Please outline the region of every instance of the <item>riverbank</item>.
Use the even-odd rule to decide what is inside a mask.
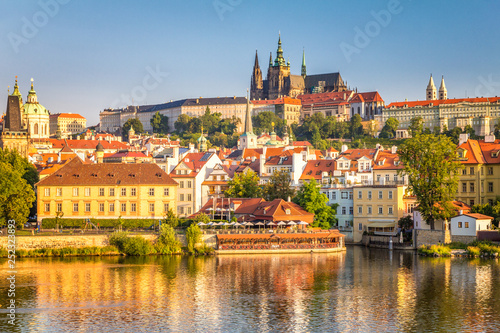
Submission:
[[[500,255],[500,246],[494,244],[488,241],[477,241],[467,244],[456,242],[444,245],[435,245],[429,246],[423,245],[417,249],[417,253],[422,256],[441,257],[469,257],[473,258],[477,257],[490,258],[498,258]]]

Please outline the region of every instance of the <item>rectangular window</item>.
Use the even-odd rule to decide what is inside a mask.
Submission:
[[[136,212],[136,203],[131,203],[131,207],[130,208],[131,212]]]
[[[184,181],[180,181],[179,184],[179,188],[184,188]]]
[[[90,212],[91,208],[91,204],[89,203],[85,203],[85,212]]]
[[[91,195],[91,189],[89,188],[85,188],[84,192],[85,191],[84,195],[87,197]]]
[[[184,207],[179,207],[179,214],[184,214]]]
[[[155,205],[154,203],[150,203],[149,206],[149,212],[154,212],[155,210]]]
[[[474,171],[475,173],[474,168],[474,167],[470,167],[470,175],[474,175]]]
[[[62,210],[62,203],[57,203],[56,206],[56,210],[57,212],[61,212]]]
[[[462,184],[462,192],[467,192],[467,184],[468,183],[464,182]]]
[[[474,199],[470,199],[470,206],[474,206],[475,204],[475,200]]]
[[[362,199],[362,191],[358,191],[358,199]]]
[[[79,188],[73,188],[73,196],[78,196],[79,194]]]
[[[469,222],[465,222],[465,223],[464,227],[467,228],[469,228]]]
[[[372,192],[370,191],[368,191],[368,199],[371,200],[372,198]]]
[[[383,192],[382,191],[378,191],[378,199],[383,199]]]
[[[187,214],[190,215],[191,213],[191,207],[187,207]]]
[[[331,194],[331,198],[332,200],[336,200],[336,195],[337,193],[336,192],[332,192]]]
[[[362,223],[358,223],[358,230],[361,231],[363,230],[363,224]]]
[[[180,194],[179,197],[179,201],[184,201],[184,194]]]
[[[169,210],[169,204],[168,203],[164,203],[164,212],[168,212]]]
[[[394,182],[397,182],[398,180],[398,176],[396,173],[394,176]]]
[[[378,214],[381,215],[383,214],[383,207],[382,206],[378,206]]]
[[[388,214],[391,215],[393,214],[393,207],[391,206],[389,207],[388,208]]]
[[[386,183],[389,183],[390,179],[390,175],[388,174],[386,174],[385,177]]]
[[[99,212],[104,212],[104,203],[99,203]]]
[[[44,206],[45,206],[45,212],[50,212],[50,203],[46,203]]]
[[[352,215],[353,215],[353,207],[349,207],[349,214]]]
[[[126,212],[126,203],[121,203],[121,212]]]
[[[349,200],[353,200],[353,192],[349,192],[348,195],[349,193]]]
[[[493,175],[493,167],[488,167],[487,172],[488,175]]]
[[[57,188],[56,192],[56,196],[62,196],[62,188]]]
[[[341,192],[341,199],[348,199],[348,192],[343,192],[345,191]]]
[[[191,194],[187,194],[187,201],[192,201],[192,195]]]
[[[131,194],[129,195],[133,196],[136,196],[136,188],[131,188]]]
[[[342,215],[346,215],[346,207],[342,207],[341,209]]]
[[[164,194],[162,195],[166,196],[169,196],[169,188],[164,188]]]
[[[367,214],[370,215],[372,214],[372,206],[368,206],[367,209]]]
[[[192,181],[187,181],[187,186],[188,188],[192,188]]]
[[[126,188],[121,188],[121,195],[122,197],[126,196],[126,191],[127,193]]]
[[[115,196],[115,189],[113,188],[109,188],[109,196],[111,197]]]
[[[475,192],[475,184],[474,182],[470,182],[469,187],[470,192]]]
[[[109,206],[109,212],[114,212],[115,210],[115,208],[114,203],[110,203]]]
[[[388,199],[393,199],[393,193],[394,192],[390,191],[388,193]]]
[[[155,195],[155,191],[154,190],[156,189],[152,188],[149,188],[149,196],[154,196]]]
[[[105,190],[104,188],[99,188],[99,196],[104,196]]]
[[[77,203],[73,203],[73,212],[78,212],[79,210],[79,204]]]
[[[45,196],[48,196],[46,197],[50,196],[50,188],[45,188],[45,192],[44,190],[45,194]]]
[[[493,182],[488,182],[488,192],[493,192]]]
[[[463,170],[462,168],[462,175],[467,175],[467,171],[465,167]]]
[[[462,228],[462,222],[458,222],[458,228]]]
[[[363,212],[363,207],[362,206],[358,206],[358,214],[362,214]]]

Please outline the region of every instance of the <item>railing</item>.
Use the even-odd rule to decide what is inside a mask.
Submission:
[[[219,245],[218,248],[220,250],[272,250],[295,249],[318,249],[337,248],[341,247],[339,243],[335,242],[335,243],[306,244],[259,244],[237,245]]]

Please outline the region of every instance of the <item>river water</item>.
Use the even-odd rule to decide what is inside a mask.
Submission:
[[[0,260],[0,332],[156,332],[391,332],[500,332],[500,266],[498,260],[450,258],[421,258],[412,253],[348,246],[347,252],[334,254],[264,255],[203,257],[160,256],[140,257],[32,258],[18,260],[16,264],[16,317],[14,326],[8,323],[6,306],[10,303],[7,260]]]

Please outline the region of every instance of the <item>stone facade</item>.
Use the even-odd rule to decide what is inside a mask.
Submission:
[[[446,244],[450,243],[452,241],[451,236],[449,230],[430,230],[414,229],[414,246],[417,248],[423,245],[425,245]]]

